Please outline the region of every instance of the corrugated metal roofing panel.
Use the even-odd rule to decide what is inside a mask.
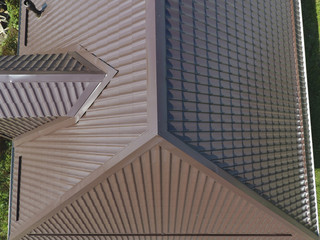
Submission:
[[[74,44],[80,44],[117,69],[119,73],[76,125],[58,130],[46,136],[42,136],[17,148],[17,153],[25,156],[26,168],[21,197],[25,198],[22,209],[29,209],[21,212],[21,221],[12,223],[14,233],[20,230],[21,226],[44,209],[66,192],[78,183],[101,165],[117,154],[147,129],[147,70],[145,30],[145,1],[124,1],[120,3],[116,1],[95,2],[80,0],[75,4],[71,1],[61,1],[49,6],[39,22],[31,17],[28,47],[21,46],[21,52],[46,51],[57,48],[61,48]],[[215,231],[219,232],[252,231],[271,232],[277,230],[284,232],[288,231],[283,224],[262,211],[236,193],[162,147],[156,147],[142,155],[132,163],[118,172],[108,177],[101,183],[41,225],[32,233],[75,232],[87,232],[102,231],[123,233],[146,232],[186,232]],[[53,239],[97,239],[100,237],[78,236],[32,236],[32,238]],[[139,236],[121,236],[122,239],[139,239]],[[46,172],[41,176],[35,176],[33,171]],[[265,236],[254,236],[247,239],[265,239]],[[271,107],[266,118],[271,119],[273,108]],[[226,222],[211,221],[221,217]],[[45,182],[45,188],[38,187],[41,181]],[[279,236],[268,236],[268,239],[279,239]],[[270,106],[277,101],[270,98]],[[288,239],[302,239],[296,235]],[[167,237],[180,240],[181,236]],[[66,17],[62,19],[58,16],[65,13]],[[175,173],[185,171],[187,175]],[[145,239],[158,237],[143,236]],[[198,239],[213,238],[204,236]],[[289,99],[282,102],[290,104]],[[194,176],[195,181],[187,176]],[[14,192],[13,201],[17,200]],[[238,239],[237,236],[228,239]],[[228,220],[232,225],[226,224]]]
[[[20,229],[23,224],[47,207],[63,194],[120,151],[147,130],[147,53],[146,44],[145,1],[125,1],[120,3],[113,1],[89,1],[77,0],[76,2],[67,0],[61,0],[53,4],[48,3],[46,11],[39,21],[35,20],[30,13],[28,44],[27,48],[20,44],[20,54],[26,54],[40,51],[44,52],[62,48],[76,44],[80,44],[86,49],[119,71],[107,87],[99,96],[76,125],[63,128],[47,135],[37,138],[30,142],[19,145],[16,149],[16,156],[21,155],[26,166],[25,173],[22,169],[22,181],[21,198],[29,198],[33,201],[24,201],[21,206],[21,218],[18,222],[14,221],[16,194],[16,177],[13,186],[12,234]],[[23,36],[24,21],[21,26],[21,36]],[[22,21],[26,18],[22,10]],[[27,194],[32,188],[32,194]],[[23,209],[33,209],[29,212]],[[33,176],[36,171],[39,175]],[[44,182],[42,188],[40,182]],[[39,0],[34,3],[40,4]],[[62,20],[61,14],[65,16]]]
[[[32,236],[34,237],[25,237],[21,239],[26,240],[38,240],[42,239],[51,240],[76,240],[80,239],[85,240],[153,240],[160,239],[160,236],[80,236],[57,236],[53,237],[49,236],[43,237],[44,236],[38,237]],[[281,240],[292,239],[291,237],[281,236],[274,237],[270,236],[265,237],[251,236],[246,236],[245,239],[252,240]],[[195,238],[192,236],[170,236],[166,237],[162,236],[163,238],[171,240],[192,240]],[[242,240],[245,238],[241,236],[231,236],[227,238],[224,236],[215,236],[214,239],[217,240]],[[198,235],[197,240],[212,240],[212,236],[199,236]]]
[[[61,82],[53,83],[46,82],[44,83],[32,82],[6,83],[0,82],[0,124],[0,134],[12,138],[19,136],[59,117],[60,116],[66,116],[79,99],[92,84],[97,85],[97,83],[80,83],[82,82],[66,83]]]
[[[142,238],[148,238],[150,233],[162,238],[181,239],[185,233],[184,240],[193,237],[219,239],[213,234],[227,234],[220,239],[237,239],[233,234],[238,234],[247,239],[301,239],[299,235],[287,229],[285,225],[260,209],[210,176],[204,173],[188,162],[182,159],[173,152],[160,145],[157,145],[148,150],[125,167],[108,176],[104,180],[44,222],[30,233],[28,237],[38,239],[47,235],[52,239],[62,239],[69,234],[79,237],[83,234],[105,234],[107,240],[110,234],[115,237]],[[250,234],[258,234],[251,237]],[[90,238],[84,235],[84,239]]]
[[[82,58],[79,54],[75,53],[68,52],[66,53],[40,54],[25,55],[5,56],[0,56],[0,68],[1,74],[26,73],[30,73],[37,72],[37,74],[50,73],[56,74],[59,73],[102,73],[99,69]]]
[[[1,106],[0,104],[1,113],[0,118],[32,117],[65,116],[81,95],[89,84],[90,83],[68,83],[56,82],[46,83],[30,82],[32,83],[25,82],[16,84],[14,83],[0,83],[1,92],[0,96]]]
[[[309,203],[308,189],[304,163],[305,156],[303,131],[300,120],[299,92],[300,88],[297,80],[294,41],[295,35],[292,20],[295,16],[291,12],[293,1],[203,1],[183,3],[172,0],[166,0],[166,21],[168,113],[168,130],[209,159],[296,219],[316,231],[310,218],[311,214]]]
[[[0,133],[11,138],[22,134],[35,128],[31,123],[24,120],[25,127],[19,126],[19,129],[15,129],[15,125],[9,124],[15,121],[19,124],[20,118],[38,118],[38,126],[40,126],[41,118],[53,119],[60,116],[74,116],[81,106],[98,85],[103,80],[107,74],[84,57],[84,53],[80,54],[76,52],[68,52],[66,53],[41,54],[14,56],[4,56],[0,58],[0,114],[1,122],[5,125],[10,125],[12,129],[7,132]],[[1,130],[7,130],[3,126]],[[15,135],[11,132],[15,130]]]
[[[39,118],[12,118],[0,119],[0,135],[2,135],[5,137],[9,138],[13,138],[18,136],[26,132],[26,131],[30,131],[40,126],[49,122],[53,121],[57,117],[50,117],[44,118],[46,117],[41,117]]]

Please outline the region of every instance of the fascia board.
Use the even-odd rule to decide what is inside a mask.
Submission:
[[[305,236],[304,240],[311,239],[319,239],[319,237],[314,233],[301,224],[281,210],[272,204],[255,192],[242,183],[234,177],[219,167],[215,164],[211,162],[199,153],[194,150],[172,134],[168,132],[162,132],[161,136],[166,140],[173,146],[179,150],[180,154],[185,154],[185,156],[189,156],[189,159],[193,159],[194,164],[196,164],[199,169],[201,169],[207,173],[213,175],[217,180],[221,181],[225,184],[230,188],[231,188],[253,204],[257,205],[259,208],[263,208],[269,214],[285,223],[289,228],[304,236]]]
[[[108,176],[114,173],[125,166],[133,161],[148,149],[160,143],[164,139],[157,136],[151,131],[145,131],[139,138],[132,142],[122,151],[106,162],[100,167],[94,171],[89,175],[73,187],[50,205],[39,214],[30,219],[26,222],[21,225],[14,235],[11,235],[10,240],[17,240],[22,238],[31,231],[42,223],[47,220],[66,206],[88,191]]]

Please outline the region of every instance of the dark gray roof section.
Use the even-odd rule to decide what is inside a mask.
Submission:
[[[6,56],[0,57],[0,134],[12,138],[31,130],[52,120],[63,116],[73,117],[96,88],[101,83],[107,74],[99,69],[84,57],[87,53],[83,54],[76,52],[69,52],[67,53],[41,54],[14,56]]]
[[[292,2],[275,0],[265,1],[200,1],[185,2],[166,0],[167,86],[168,130],[208,159],[216,164],[311,230],[317,232],[316,222],[313,215],[314,202],[310,182],[312,177],[306,175],[306,157],[308,148],[304,135],[305,112],[301,110],[304,101],[297,72],[297,49],[293,48],[296,37]],[[314,171],[309,166],[308,173]]]

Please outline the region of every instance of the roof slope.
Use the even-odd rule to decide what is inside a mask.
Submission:
[[[19,222],[14,221],[16,200],[17,180],[16,174],[14,180],[12,201],[13,205],[11,234],[20,229],[20,225],[24,223],[58,199],[62,195],[78,183],[93,171],[123,149],[147,129],[147,106],[146,102],[147,74],[145,8],[145,2],[126,2],[122,4],[118,4],[112,1],[107,4],[103,1],[97,1],[94,5],[87,1],[77,1],[77,5],[70,1],[59,1],[55,4],[49,4],[45,14],[40,21],[36,21],[30,13],[29,25],[29,44],[26,48],[20,43],[20,52],[25,54],[40,51],[49,52],[53,49],[61,49],[66,45],[80,44],[101,59],[120,71],[76,125],[64,128],[33,140],[23,143],[23,139],[18,140],[20,145],[15,147],[15,163],[19,156],[23,157],[23,164],[21,191],[21,210]],[[62,9],[68,12],[67,18],[60,18]],[[86,24],[79,20],[79,16],[87,15]],[[17,173],[18,164],[15,164],[14,172]],[[23,30],[26,22],[22,21],[21,25]],[[89,30],[98,34],[90,35]],[[25,19],[23,10],[21,19]],[[75,38],[74,33],[80,34]],[[60,37],[62,32],[65,37]],[[50,23],[54,21],[54,26]]]
[[[98,68],[83,56],[89,54],[82,50],[82,54],[74,52],[47,54],[40,54],[13,56],[4,56],[0,57],[0,118],[0,134],[8,138],[13,138],[54,120],[54,119],[67,116],[74,117],[77,113],[82,105],[102,82],[105,78],[107,70]],[[109,71],[109,75],[113,74]]]
[[[312,146],[304,131],[310,132],[310,128],[304,121],[308,122],[308,114],[302,110],[302,102],[308,102],[300,93],[306,84],[300,79],[299,70],[304,67],[299,65],[298,51],[295,40],[301,41],[301,35],[296,35],[295,18],[300,19],[299,9],[294,13],[296,1],[211,1],[185,3],[166,0],[166,16],[167,78],[168,130],[191,147],[288,214],[314,231],[318,231],[313,179],[308,178],[308,174],[313,175],[313,170],[306,165],[313,159],[306,159]]]
[[[276,185],[270,196],[263,195],[237,175],[248,161],[250,169],[241,173],[247,180],[250,172],[264,177],[264,161],[254,162],[257,155],[261,161],[264,154],[255,155],[252,145],[267,140],[270,133],[275,144],[270,145],[269,161],[267,165],[271,172],[279,168],[276,163],[277,149],[284,147],[277,135],[278,128],[270,128],[265,137],[258,141],[254,137],[257,130],[252,129],[247,115],[259,111],[250,103],[258,105],[257,92],[261,90],[267,95],[261,119],[268,128],[267,120],[280,121],[280,110],[275,109],[275,116],[268,116],[271,110],[266,107],[277,105],[272,101],[291,104],[292,96],[291,91],[299,89],[295,62],[286,59],[284,64],[295,81],[287,76],[290,84],[283,97],[274,87],[271,80],[256,82],[254,87],[249,84],[251,69],[256,67],[253,57],[245,56],[250,47],[245,47],[249,39],[243,39],[240,55],[229,43],[229,35],[221,30],[226,27],[222,20],[229,21],[235,10],[251,27],[242,26],[239,31],[253,33],[253,20],[257,14],[244,14],[249,9],[257,7],[259,11],[271,10],[260,3],[234,1],[236,8],[228,1],[207,1],[181,5],[176,1],[97,1],[93,4],[83,0],[76,1],[62,0],[53,5],[49,4],[40,22],[30,16],[28,38],[28,46],[21,45],[21,53],[48,52],[74,44],[80,44],[103,61],[120,71],[76,124],[64,125],[54,131],[35,134],[31,140],[29,135],[16,140],[14,177],[13,181],[11,239],[97,239],[108,238],[119,239],[179,238],[228,239],[317,239],[312,204],[307,203],[308,198],[309,179],[306,172],[301,172],[302,183],[296,181],[296,169],[281,169],[281,185],[288,183],[285,187]],[[230,153],[235,154],[239,149],[228,149],[243,141],[240,153],[241,167],[231,161],[229,168],[202,152],[222,151],[222,156],[228,158]],[[287,161],[285,166],[293,166],[286,154],[296,150],[297,145],[306,143],[290,132],[286,151],[280,154]],[[211,43],[206,37],[212,37],[213,28],[201,22],[204,18],[207,22],[215,21],[221,38],[214,47],[220,49],[218,53],[207,49]],[[18,160],[21,155],[22,161],[20,208],[20,221],[14,221],[17,203]],[[225,75],[242,77],[244,84],[237,78],[238,97],[231,96],[231,79],[224,81],[216,76]],[[285,197],[285,205],[276,207],[270,198],[278,194]],[[241,129],[242,138],[228,141],[228,137],[238,135],[233,129]],[[291,124],[298,127],[301,111],[297,111]],[[248,139],[251,152],[248,160],[245,150]],[[226,134],[224,137],[211,142],[216,133]],[[238,75],[231,73],[232,63],[236,66]],[[231,104],[238,99],[241,103],[239,109]],[[270,8],[274,9],[279,2],[272,0]],[[244,56],[246,71],[239,65]],[[182,29],[179,34],[172,30],[177,25]],[[227,111],[228,107],[240,113],[234,115]],[[306,170],[306,163],[300,160],[301,170]],[[269,57],[260,53],[267,66]],[[283,6],[272,15],[279,16],[278,11],[286,11]],[[207,73],[216,67],[218,74]],[[173,108],[180,112],[172,118]],[[270,47],[266,51],[276,55],[275,51]],[[240,120],[231,127],[230,120]],[[294,50],[289,49],[290,58],[294,55]],[[220,60],[211,65],[211,58]],[[210,9],[213,13],[200,15]],[[219,112],[212,110],[216,104]],[[272,182],[268,182],[267,187],[273,187]],[[234,53],[240,59],[232,59]],[[281,109],[286,109],[287,105],[280,105]],[[279,40],[276,36],[270,42]],[[230,26],[229,30],[238,31]],[[263,151],[262,144],[258,150]],[[24,28],[22,21],[22,37]],[[65,17],[59,17],[63,12]]]
[[[112,239],[135,235],[137,239],[144,239],[153,236],[170,236],[179,239],[186,235],[196,237],[229,237],[236,236],[248,239],[309,239],[297,230],[272,214],[263,206],[248,197],[229,184],[219,176],[167,142],[160,138],[152,139],[132,154],[122,160],[123,165],[108,170],[101,176],[95,177],[93,186],[84,187],[87,189],[84,193],[70,201],[57,207],[58,211],[53,211],[53,215],[47,215],[45,221],[35,228],[24,239],[42,239],[46,238],[61,239],[66,239],[70,237],[90,239],[97,235],[101,239]]]

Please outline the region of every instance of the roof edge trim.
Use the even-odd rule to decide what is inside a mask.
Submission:
[[[108,64],[97,57],[83,48],[76,52],[80,55],[80,56],[91,64],[95,66],[106,74],[104,78],[98,85],[94,84],[92,84],[88,87],[88,91],[86,91],[78,101],[76,105],[73,106],[70,110],[67,115],[70,116],[75,116],[75,117],[77,121],[78,122],[91,105],[92,105],[97,98],[104,89],[110,82],[118,72],[119,71],[112,67]]]

